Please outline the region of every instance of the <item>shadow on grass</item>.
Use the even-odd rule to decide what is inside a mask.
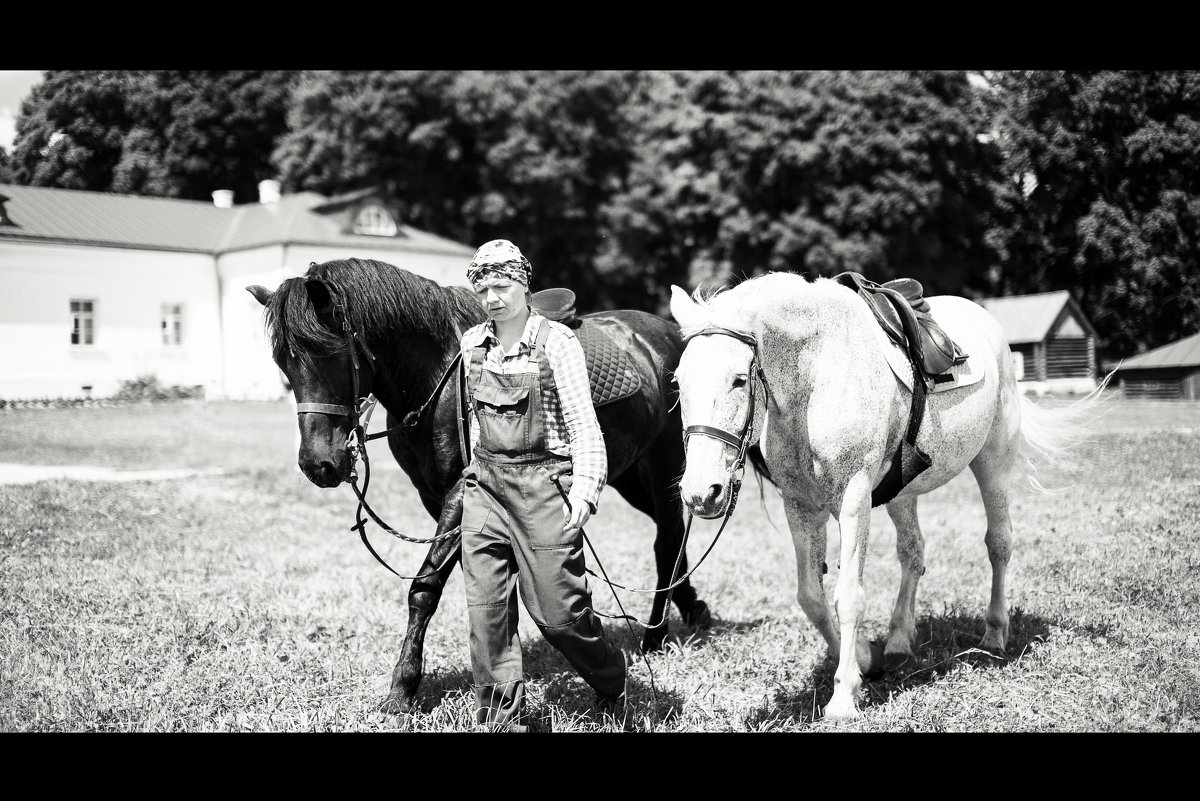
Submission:
[[[523,671],[529,683],[538,685],[536,690],[530,687],[531,695],[540,694],[544,703],[553,705],[571,713],[577,712],[590,716],[597,723],[601,723],[601,713],[594,708],[595,694],[561,653],[542,637],[527,637],[522,640]],[[639,627],[634,627],[632,632],[622,623],[614,627],[613,621],[605,621],[609,642],[625,653],[630,672],[626,688],[630,710],[649,715],[655,725],[669,718],[682,705],[682,698],[677,692],[665,691],[651,680],[644,681],[633,675],[634,663],[641,660]],[[417,711],[428,714],[452,697],[472,693],[473,681],[471,670],[467,668],[424,676],[416,704]],[[542,703],[533,702],[535,716]]]
[[[471,693],[473,685],[472,671],[468,667],[459,670],[439,672],[433,675],[425,675],[422,679],[422,683],[415,702],[416,710],[425,714],[429,714],[437,707],[445,702],[448,697],[458,695],[464,692]]]
[[[946,675],[957,665],[966,663],[983,670],[999,667],[1021,654],[1033,643],[1047,639],[1052,625],[1062,625],[1058,621],[1027,614],[1018,608],[1011,611],[1009,640],[1004,654],[996,656],[977,648],[987,625],[981,615],[957,613],[924,616],[917,621],[916,658],[873,680],[865,680],[858,704],[860,711],[886,704],[897,695],[912,689],[933,684]],[[785,719],[792,722],[811,723],[821,719],[823,706],[828,703],[833,693],[836,660],[826,655],[813,669],[808,687],[796,692],[780,692],[775,695],[773,707],[760,708],[747,717],[746,722],[751,729],[760,728],[769,721]],[[881,649],[885,641],[879,640]]]

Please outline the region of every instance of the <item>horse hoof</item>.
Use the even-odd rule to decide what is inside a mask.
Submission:
[[[712,617],[711,613],[706,603],[702,601],[697,601],[693,606],[689,613],[682,614],[685,623],[694,630],[707,629],[711,627]]]
[[[852,702],[848,703],[840,703],[832,699],[823,710],[825,718],[831,720],[846,720],[858,718],[861,714]]]
[[[641,645],[641,649],[645,653],[657,652],[662,650],[665,639],[668,632],[665,622],[663,625],[653,628],[647,628],[644,633]]]
[[[916,659],[912,654],[904,652],[885,652],[884,657],[884,662],[885,670],[891,672],[896,672],[916,664]]]
[[[997,649],[980,644],[974,649],[967,652],[964,659],[973,665],[982,664],[992,664],[1007,662],[1007,657],[1002,649]]]
[[[412,710],[412,704],[394,696],[390,696],[382,702],[377,713],[381,719],[397,717],[406,720],[409,716]]]
[[[866,680],[876,680],[885,674],[885,660],[883,650],[876,642],[865,643],[866,654],[861,644],[858,653],[858,658],[861,676]]]
[[[406,727],[412,716],[408,713],[391,714],[380,711],[375,713],[375,721],[378,726],[385,729],[400,729]]]

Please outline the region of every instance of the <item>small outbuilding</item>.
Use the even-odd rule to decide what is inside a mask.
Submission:
[[[1139,398],[1200,400],[1200,333],[1185,338],[1122,361],[1116,369],[1115,379],[1119,382],[1123,396]]]
[[[1067,290],[976,300],[1000,322],[1012,353],[1018,379],[1023,389],[1039,394],[1056,391],[1086,393],[1095,388],[1097,375],[1096,332],[1076,301]]]

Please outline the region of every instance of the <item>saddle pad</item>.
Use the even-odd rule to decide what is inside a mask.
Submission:
[[[596,408],[627,397],[640,389],[641,380],[630,358],[595,321],[583,317],[583,323],[574,331],[582,345],[587,363],[593,403]]]
[[[929,388],[929,393],[938,393],[971,385],[981,380],[984,374],[977,367],[978,359],[968,356],[967,360],[952,367],[938,378],[945,378],[948,374],[952,380],[934,383]],[[906,349],[885,335],[882,339],[884,354],[892,371],[911,393],[913,387],[913,367]]]

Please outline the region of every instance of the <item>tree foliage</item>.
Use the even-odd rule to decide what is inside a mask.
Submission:
[[[498,236],[516,241],[534,263],[534,285],[575,288],[581,309],[623,307],[665,312],[669,284],[711,287],[776,269],[823,276],[854,269],[879,282],[903,275],[920,279],[927,292],[987,296],[1070,289],[1096,325],[1105,355],[1124,356],[1200,330],[1200,274],[1196,269],[1200,203],[1200,72],[989,72],[989,87],[978,88],[964,71],[421,71],[50,71],[22,105],[13,152],[0,152],[0,181],[195,199],[232,187],[237,202],[251,201],[262,178],[280,179],[286,192],[309,190],[331,195],[371,187],[384,188],[398,202],[403,222],[474,246]]]
[[[631,76],[617,72],[421,72],[324,72],[307,74],[296,94],[289,118],[290,129],[274,153],[284,187],[336,193],[373,184],[387,187],[398,199],[409,224],[476,245],[498,236],[516,241],[535,266],[535,284],[572,286],[578,291],[581,309],[609,304],[593,265],[597,244],[599,211],[612,183],[619,180],[629,159],[629,134],[621,113]]]
[[[658,73],[648,78],[636,103],[637,156],[624,189],[606,206],[607,226],[616,233],[599,262],[600,269],[628,279],[636,276],[665,303],[665,284],[717,285],[768,271],[786,270],[826,276],[853,269],[879,282],[903,275],[920,279],[930,292],[959,291],[986,268],[991,254],[982,236],[995,212],[992,185],[999,175],[999,151],[979,139],[966,73],[836,72]]]
[[[1037,71],[993,74],[993,79],[1005,95],[995,114],[1012,177],[1002,192],[1003,201],[1014,213],[1010,224],[990,232],[1001,253],[994,287],[999,294],[1071,289],[1098,331],[1100,348],[1114,357],[1126,356],[1200,331],[1200,247],[1200,72],[1059,72]]]
[[[20,184],[207,200],[214,189],[233,189],[241,203],[256,198],[258,180],[275,177],[270,157],[276,139],[283,133],[294,73],[265,71],[62,71],[48,71],[22,104],[12,158],[13,178]]]

